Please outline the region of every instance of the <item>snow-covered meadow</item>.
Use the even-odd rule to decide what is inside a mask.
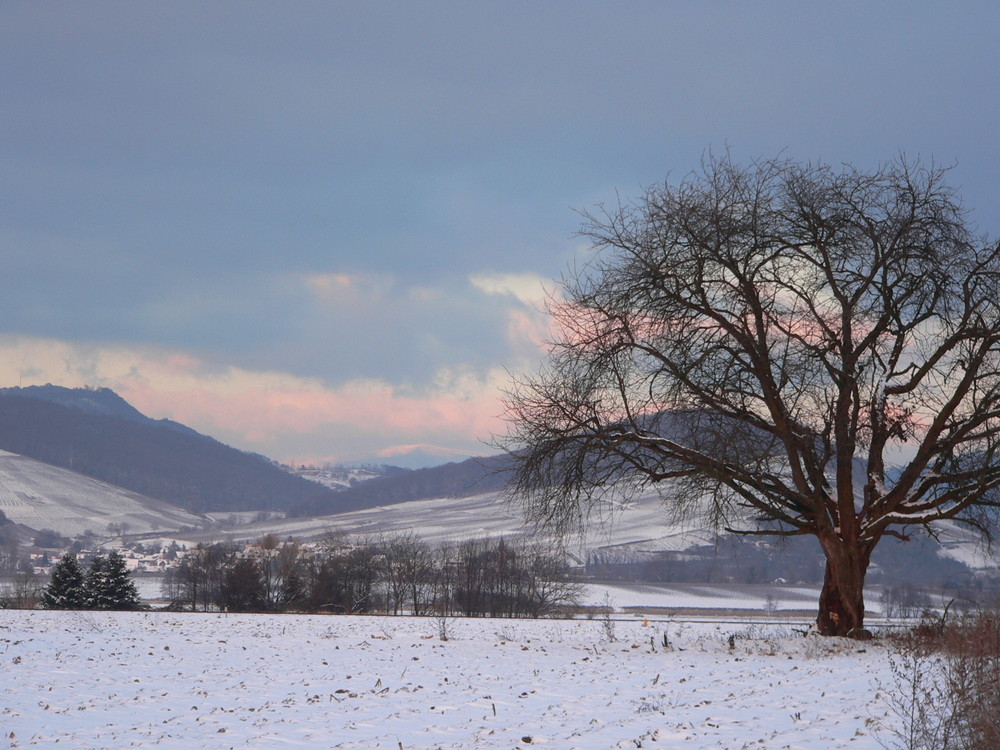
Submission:
[[[143,748],[503,748],[824,748],[878,748],[875,725],[894,720],[876,694],[880,684],[891,685],[888,655],[881,645],[801,636],[787,626],[643,620],[515,620],[175,613],[115,613],[0,610],[0,747]]]

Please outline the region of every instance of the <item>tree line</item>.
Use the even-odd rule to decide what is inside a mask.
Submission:
[[[281,542],[272,534],[245,548],[223,543],[201,545],[188,552],[181,564],[167,574],[162,593],[178,608],[240,612],[327,612],[349,614],[369,613],[509,617],[541,617],[577,603],[581,587],[567,578],[564,561],[552,552],[524,541],[497,539],[476,539],[433,547],[410,533],[397,536],[356,540],[330,535],[317,546],[307,548],[294,541]]]

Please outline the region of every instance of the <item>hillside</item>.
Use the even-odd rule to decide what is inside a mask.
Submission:
[[[50,529],[68,537],[74,537],[91,532],[99,537],[113,534],[107,530],[109,526],[135,534],[197,526],[204,520],[171,504],[112,486],[89,477],[30,458],[0,451],[0,511],[11,521],[35,531]]]
[[[502,490],[508,480],[507,464],[509,460],[504,456],[477,458],[430,468],[391,472],[347,487],[332,497],[319,497],[289,506],[289,515],[301,517],[326,515],[344,511],[371,508],[376,506],[439,498],[463,498]]]
[[[496,456],[412,471],[396,471],[362,480],[359,472],[314,471],[313,482],[290,474],[260,456],[239,452],[176,423],[148,419],[110,391],[73,391],[51,388],[0,391],[0,452],[0,483],[0,509],[14,522],[33,529],[50,528],[70,537],[88,530],[102,535],[111,524],[127,524],[131,534],[156,534],[193,543],[216,541],[222,532],[231,540],[254,539],[268,533],[310,540],[335,529],[359,536],[413,532],[430,543],[455,542],[475,536],[534,535],[523,523],[517,507],[502,500],[509,458]],[[681,580],[766,582],[779,578],[812,582],[822,575],[822,559],[813,539],[784,540],[781,544],[725,537],[717,543],[704,518],[688,517],[684,525],[672,522],[655,493],[647,493],[611,510],[583,536],[562,541],[571,558],[605,579]],[[899,576],[926,584],[965,580],[969,571],[998,564],[955,526],[944,525],[939,545],[921,537],[907,544],[885,541],[875,556],[872,578],[892,583]],[[289,511],[289,517],[230,528],[218,515],[256,510]],[[217,522],[211,530],[203,529],[204,519],[170,506],[171,502],[197,512],[213,512]]]
[[[708,515],[688,515],[683,521],[673,518],[656,492],[646,492],[627,502],[596,511],[585,533],[557,539],[525,525],[520,508],[496,491],[464,496],[421,499],[308,518],[273,519],[228,530],[226,538],[235,541],[251,541],[269,533],[305,541],[320,539],[332,532],[348,534],[359,540],[411,533],[434,546],[480,537],[526,537],[537,543],[562,549],[572,564],[586,567],[588,573],[603,580],[637,580],[661,582],[768,583],[778,580],[817,585],[823,578],[823,556],[813,537],[753,538],[713,534]],[[941,589],[947,587],[953,596],[967,596],[963,589],[974,585],[973,574],[997,570],[1000,559],[983,548],[974,535],[956,524],[944,523],[938,526],[938,541],[916,533],[909,543],[887,538],[875,552],[868,582],[891,585],[910,584]],[[187,544],[210,543],[218,539],[218,531],[196,531],[178,536]]]
[[[318,503],[332,509],[338,508],[335,491],[285,472],[263,457],[237,450],[174,422],[152,420],[138,412],[110,390],[72,389],[49,387],[0,390],[0,449],[32,458],[97,479],[131,491],[169,502],[193,512],[256,510],[285,510],[291,505]]]

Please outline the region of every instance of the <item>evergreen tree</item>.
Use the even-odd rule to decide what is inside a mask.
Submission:
[[[43,592],[41,599],[42,606],[47,609],[82,609],[87,607],[84,574],[74,554],[66,553],[56,565],[51,575],[50,582]]]
[[[107,562],[105,557],[98,555],[92,558],[89,568],[86,573],[84,582],[85,604],[85,609],[110,609],[106,606],[105,585],[106,578],[105,573]]]
[[[105,610],[126,610],[137,609],[140,603],[138,593],[126,567],[124,559],[118,551],[112,551],[108,557],[98,556],[93,559],[85,580],[87,608]]]
[[[112,604],[111,609],[130,610],[138,609],[140,604],[139,595],[136,587],[126,566],[125,560],[119,552],[113,551],[109,556],[106,569],[108,597]]]

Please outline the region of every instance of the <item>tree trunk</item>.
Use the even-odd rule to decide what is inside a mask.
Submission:
[[[820,594],[817,627],[820,634],[826,636],[863,637],[864,613],[864,603],[863,588],[871,551],[853,546],[838,539],[831,544],[821,540],[826,556],[826,566],[823,586]]]

